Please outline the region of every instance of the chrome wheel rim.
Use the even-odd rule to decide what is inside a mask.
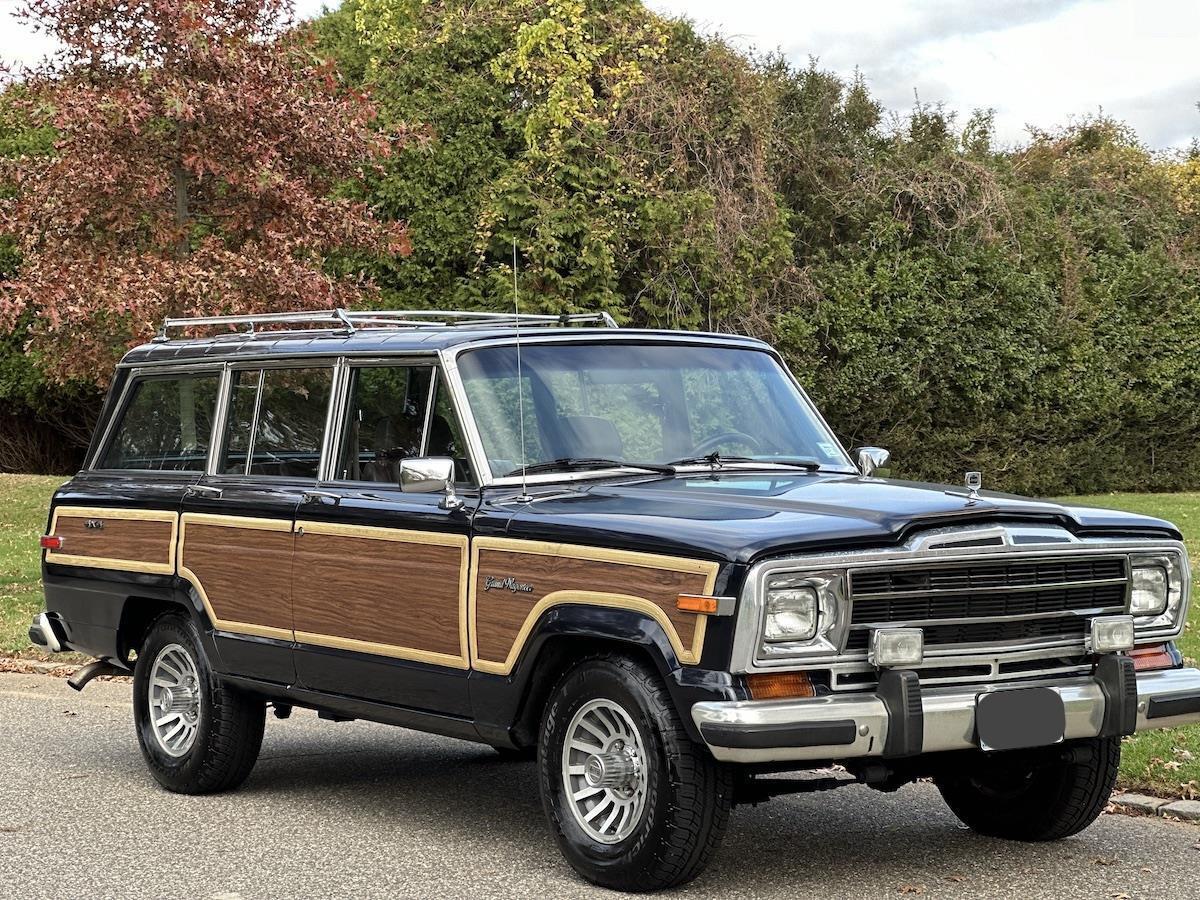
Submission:
[[[192,748],[198,728],[200,708],[200,686],[197,665],[188,649],[178,644],[169,644],[160,651],[151,666],[148,701],[151,729],[158,745],[164,752],[173,757],[183,756]]]
[[[567,727],[561,762],[563,782],[567,802],[577,823],[589,837],[601,843],[614,844],[626,839],[637,827],[646,802],[647,772],[648,762],[641,737],[630,716],[618,703],[605,699],[597,699],[587,703],[576,712]]]

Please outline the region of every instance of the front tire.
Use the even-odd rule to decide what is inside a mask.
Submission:
[[[1091,825],[1106,806],[1117,777],[1120,759],[1120,737],[1083,740],[1071,745],[985,757],[981,755],[973,767],[934,779],[945,801],[960,821],[980,834],[1006,839],[1035,842],[1054,841],[1074,835]]]
[[[220,683],[211,671],[201,645],[199,634],[192,619],[176,614],[165,614],[154,622],[140,650],[134,672],[133,697],[135,725],[143,757],[156,780],[169,791],[188,794],[207,794],[233,789],[244,781],[256,762],[262,742],[266,704]]]
[[[687,736],[665,686],[655,672],[628,657],[606,654],[582,660],[561,677],[542,718],[538,751],[538,769],[543,806],[560,850],[574,869],[587,880],[604,887],[629,891],[650,891],[683,884],[699,875],[717,848],[727,824],[732,801],[732,774]]]

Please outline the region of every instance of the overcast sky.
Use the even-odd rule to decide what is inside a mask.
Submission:
[[[907,110],[916,94],[926,103],[942,102],[965,117],[973,108],[995,108],[998,135],[1005,144],[1024,141],[1029,126],[1048,128],[1101,109],[1132,124],[1145,142],[1155,148],[1185,148],[1200,132],[1200,0],[843,0],[833,3],[804,0],[649,0],[650,7],[692,19],[705,30],[719,31],[738,45],[782,52],[801,66],[815,56],[822,67],[848,74],[860,68],[875,96],[892,109]],[[50,47],[11,17],[21,0],[0,0],[0,57],[9,62],[33,62]],[[319,12],[323,0],[296,0],[301,16]]]

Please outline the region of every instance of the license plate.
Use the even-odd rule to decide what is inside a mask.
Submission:
[[[1065,732],[1065,712],[1061,696],[1050,688],[1034,687],[996,691],[979,694],[976,699],[976,731],[980,746],[983,750],[1008,750],[1049,745],[1062,742]]]

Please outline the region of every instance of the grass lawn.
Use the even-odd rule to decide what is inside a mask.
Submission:
[[[0,474],[0,654],[29,654],[32,650],[27,638],[28,622],[42,607],[37,541],[45,526],[49,496],[63,479],[54,477],[19,476]],[[1128,789],[1173,796],[1200,797],[1200,725],[1166,732],[1149,732],[1127,739],[1123,751],[1121,785]],[[1104,506],[1157,516],[1175,522],[1184,533],[1195,569],[1200,570],[1200,493],[1181,494],[1120,494],[1070,498],[1069,502],[1077,505]],[[1186,630],[1178,645],[1191,665],[1200,659],[1200,596],[1191,608]]]
[[[40,579],[38,540],[46,525],[49,496],[64,479],[59,477],[19,476],[0,473],[0,654],[30,650],[27,632],[32,617],[42,608],[43,600]]]

